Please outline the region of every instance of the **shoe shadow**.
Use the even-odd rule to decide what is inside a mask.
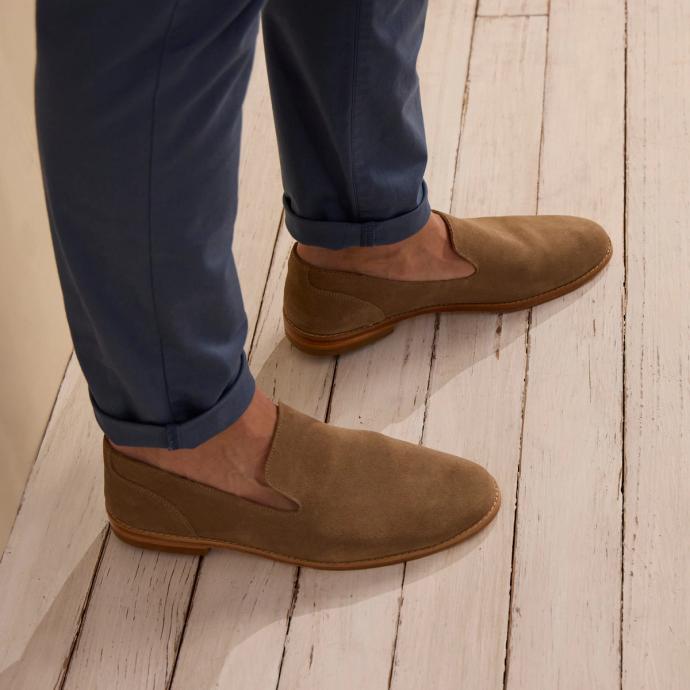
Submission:
[[[114,687],[124,680],[119,674],[124,667],[133,679],[140,676],[135,667],[156,660],[174,662],[174,643],[185,628],[172,688],[274,687],[289,621],[293,632],[302,625],[310,626],[312,617],[346,607],[381,607],[400,597],[403,565],[361,571],[331,572],[301,569],[298,581],[296,567],[241,553],[214,551],[201,561],[198,585],[171,599],[162,579],[168,579],[174,571],[192,572],[194,557],[143,551],[119,541],[111,533],[97,578],[102,588],[111,571],[132,586],[124,587],[111,582],[107,588],[109,620],[107,630],[100,624],[97,640],[81,640],[90,649],[79,655],[84,668],[70,668],[73,678],[100,678],[99,687]],[[102,539],[100,534],[74,567],[22,649],[21,656],[0,672],[0,690],[31,690],[60,682],[54,673],[61,668],[55,657],[55,632],[63,627],[65,615],[74,616],[74,602],[84,591],[85,578],[90,580]],[[177,618],[177,625],[171,627],[167,650],[148,650],[142,658],[129,656],[140,643],[161,644],[159,640],[169,618]],[[444,555],[438,567],[447,567],[463,557],[465,544]],[[186,626],[183,619],[191,594],[195,594]],[[475,546],[486,537],[487,530],[473,539]],[[108,563],[118,561],[118,567],[110,570]],[[161,664],[156,673],[171,670]],[[266,664],[255,664],[262,657]]]
[[[423,316],[399,323],[392,334],[359,350],[338,357],[334,405],[340,404],[338,390],[347,387],[346,404],[367,403],[352,416],[356,420],[346,426],[383,432],[395,437],[417,440],[397,431],[404,423],[422,414],[429,400],[460,375],[475,368],[488,358],[498,359],[512,346],[519,342],[524,348],[529,310],[502,314],[462,312]],[[258,386],[268,394],[306,412],[315,408],[314,395],[318,392],[317,410],[328,400],[336,358],[312,356],[300,352],[281,336],[255,373]],[[533,308],[532,333],[552,318],[586,296],[603,276],[605,272],[577,290],[560,298]],[[410,378],[418,381],[414,394],[410,394]],[[444,358],[443,366],[438,366],[441,353]],[[372,409],[372,414],[367,414],[364,408]],[[355,396],[349,391],[357,388]]]
[[[178,662],[173,689],[192,687],[201,690],[222,687],[274,687],[282,664],[303,663],[304,644],[316,646],[333,643],[332,634],[339,635],[340,626],[332,627],[340,616],[368,621],[369,631],[377,639],[384,639],[388,633],[392,646],[406,569],[403,564],[365,570],[335,572],[293,567],[246,554],[217,551],[205,557]],[[494,524],[456,548],[426,558],[425,577],[449,567],[454,567],[490,536]],[[342,654],[352,654],[351,645],[343,642]],[[257,668],[256,658],[264,658],[267,664]],[[415,575],[405,580],[412,583],[419,578]],[[376,628],[381,630],[380,636],[372,631]]]

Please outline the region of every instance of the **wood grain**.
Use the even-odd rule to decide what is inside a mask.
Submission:
[[[627,231],[628,263],[626,341],[625,587],[623,631],[623,690],[682,690],[690,684],[690,479],[690,257],[690,165],[690,5],[683,0],[628,3],[628,77],[627,124],[628,138]]]
[[[514,512],[513,508],[519,456],[522,403],[525,376],[527,312],[501,316],[485,314],[442,315],[439,326],[424,435],[424,444],[468,457],[484,465],[494,474],[504,495],[503,506],[495,522],[478,537],[457,548],[407,565],[392,685],[392,689],[430,687],[444,690],[454,688],[502,688],[508,609]],[[489,215],[505,213],[532,213],[536,210],[547,23],[544,17],[526,18],[479,19],[475,30],[465,122],[461,141],[452,211],[460,216]]]
[[[496,16],[500,17],[507,16],[538,15],[547,15],[549,8],[549,0],[479,0],[478,11],[478,16]]]
[[[542,160],[539,193],[539,212],[583,215],[599,221],[610,233],[616,253],[606,271],[590,284],[569,295],[534,309],[529,338],[529,365],[522,447],[507,677],[507,688],[611,689],[619,686],[621,528],[622,392],[623,260],[624,51],[625,18],[623,0],[576,2],[552,0],[549,28]]]
[[[64,687],[70,689],[101,688],[144,689],[166,687],[187,611],[188,600],[197,567],[197,558],[190,556],[182,557],[133,549],[111,534],[95,581],[93,597],[79,638],[78,651],[74,658]],[[134,569],[124,568],[133,558],[137,561]],[[133,641],[131,645],[122,642],[129,639]]]

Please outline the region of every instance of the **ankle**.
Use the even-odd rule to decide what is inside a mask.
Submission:
[[[404,244],[406,240],[397,243],[367,247],[349,247],[336,250],[312,245],[298,244],[296,253],[306,262],[317,267],[332,270],[346,270],[357,271],[358,267],[378,264],[382,266],[389,265],[404,254]]]
[[[197,447],[173,450],[157,447],[149,447],[122,445],[110,441],[111,445],[123,454],[136,459],[154,464],[176,461],[184,462],[193,458],[202,458],[216,454],[219,446],[225,445],[231,439],[248,441],[243,444],[248,451],[248,446],[254,447],[269,446],[274,430],[277,417],[277,409],[274,403],[261,392],[257,390],[250,404],[243,414],[231,425]]]
[[[436,214],[432,213],[423,227],[415,234],[403,240],[394,243],[362,247],[349,247],[336,250],[310,245],[298,244],[297,251],[300,257],[308,263],[326,269],[356,271],[364,267],[369,271],[373,270],[375,275],[383,275],[391,268],[405,263],[415,246],[419,245],[436,225],[443,222]]]
[[[197,447],[192,449],[169,450],[161,448],[150,448],[112,444],[118,450],[127,456],[189,479],[277,508],[294,509],[292,502],[271,489],[265,482],[265,465],[271,446],[277,420],[277,409],[273,402],[257,390],[248,408],[239,419],[226,429]]]
[[[387,279],[408,281],[464,278],[474,273],[474,267],[456,253],[451,243],[445,222],[438,214],[432,213],[426,223],[417,233],[397,243],[367,247],[353,247],[337,250],[299,244],[297,250],[300,257],[309,264],[320,268],[352,272]]]

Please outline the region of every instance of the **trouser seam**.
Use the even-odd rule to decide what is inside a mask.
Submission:
[[[359,73],[359,57],[358,53],[359,49],[361,24],[361,10],[362,0],[357,0],[355,7],[354,24],[353,49],[352,78],[349,128],[350,140],[349,144],[350,154],[350,163],[351,181],[353,193],[354,215],[357,220],[361,218],[360,214],[359,193],[356,178],[355,153],[355,146],[354,141],[355,135],[358,79]]]
[[[149,157],[148,184],[148,232],[149,278],[153,317],[153,321],[158,338],[163,382],[171,421],[175,420],[169,384],[163,338],[158,311],[156,296],[154,273],[153,244],[153,175],[157,106],[159,91],[169,40],[181,0],[175,0],[171,10],[169,21],[163,38],[157,68],[152,100]],[[169,432],[167,435],[169,448],[177,448],[176,441]]]
[[[375,245],[376,223],[371,222],[367,222],[369,223],[364,223],[361,229],[361,245],[364,247],[369,247]]]
[[[169,450],[174,450],[179,448],[179,439],[177,427],[175,424],[167,424],[165,429],[167,444]]]

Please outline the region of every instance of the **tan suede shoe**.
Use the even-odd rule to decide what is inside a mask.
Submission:
[[[499,510],[500,492],[492,476],[473,462],[373,433],[341,429],[314,420],[282,404],[266,468],[266,483],[295,502],[295,511],[275,509],[175,475],[119,453],[104,439],[106,507],[114,533],[125,541],[141,547],[201,554],[213,547],[235,549],[286,562],[323,569],[349,569],[382,566],[428,555],[459,543],[487,525]]]
[[[611,242],[605,231],[596,223],[582,218],[562,216],[521,216],[467,219],[463,220],[437,212],[446,224],[450,241],[456,253],[475,266],[475,272],[467,278],[432,281],[404,281],[373,277],[351,272],[322,269],[309,264],[299,257],[295,246],[290,257],[284,297],[284,321],[287,338],[300,349],[313,354],[333,355],[355,348],[391,333],[397,322],[423,313],[466,310],[503,312],[527,308],[550,300],[572,291],[594,277],[608,262],[612,254]]]

